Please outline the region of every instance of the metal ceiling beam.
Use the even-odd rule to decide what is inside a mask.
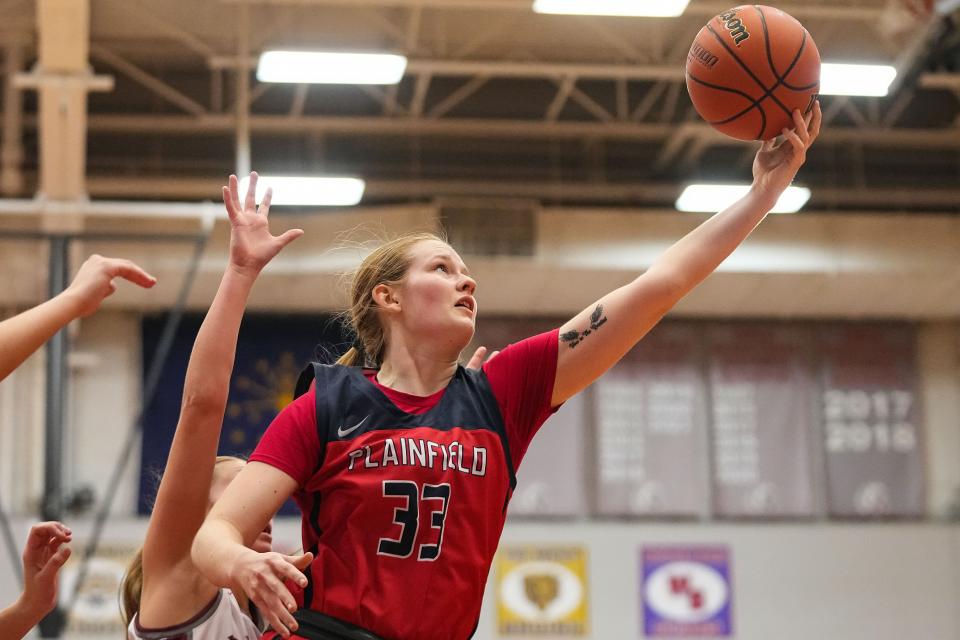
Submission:
[[[181,27],[155,15],[152,11],[135,0],[108,0],[109,5],[115,9],[120,9],[129,13],[142,23],[148,25],[158,33],[162,33],[174,40],[179,42],[186,48],[203,57],[209,57],[216,54],[215,50],[196,35]]]
[[[250,118],[251,132],[258,134],[278,134],[297,135],[310,132],[349,135],[401,136],[424,135],[443,137],[496,137],[526,139],[555,139],[588,138],[633,140],[661,140],[678,132],[691,138],[703,138],[714,144],[732,146],[753,146],[755,142],[734,140],[721,134],[705,124],[590,122],[451,118],[447,119],[369,117],[363,116],[349,117],[308,116],[297,118],[281,115],[255,115]],[[209,115],[204,117],[109,114],[98,114],[89,116],[88,129],[93,133],[148,135],[220,136],[234,134],[237,118],[228,114]],[[821,133],[819,144],[861,143],[870,146],[930,149],[960,149],[960,129],[866,129],[846,127],[830,127]],[[36,116],[25,119],[27,127],[36,128]]]
[[[932,89],[956,90],[960,89],[960,73],[935,72],[923,74],[920,78],[918,84],[921,88]]]
[[[283,134],[296,135],[313,132],[349,135],[368,135],[391,136],[426,135],[456,137],[497,137],[525,139],[598,137],[642,140],[661,139],[675,127],[664,124],[650,124],[566,122],[547,123],[539,120],[449,119],[366,117],[301,117],[255,115],[250,118],[251,131],[260,134]],[[226,114],[196,118],[176,116],[124,115],[91,115],[88,131],[101,133],[134,134],[140,136],[150,134],[173,135],[232,135],[235,129],[235,117]],[[27,120],[27,125],[36,126],[34,118]]]
[[[411,199],[462,196],[525,198],[572,203],[616,202],[633,206],[671,203],[677,198],[685,185],[678,183],[645,183],[623,184],[549,181],[532,181],[412,179],[397,180],[368,178],[365,197],[369,200]],[[812,195],[808,208],[827,210],[838,208],[864,210],[897,209],[906,211],[960,209],[960,189],[840,188],[811,185]],[[99,198],[169,198],[211,200],[217,198],[224,178],[132,176],[90,176],[87,183],[90,194]],[[88,215],[108,210],[118,213],[131,203],[106,203],[101,201],[90,205]],[[151,203],[140,208],[158,212],[188,210],[187,204]],[[16,208],[38,205],[19,204]]]
[[[586,64],[565,64],[545,62],[523,62],[492,60],[488,61],[460,60],[419,60],[415,59],[408,62],[407,72],[415,75],[427,73],[433,76],[487,75],[495,77],[542,78],[554,78],[571,77],[589,79],[673,80],[678,81],[685,79],[683,70],[676,65]]]
[[[558,63],[542,61],[479,60],[410,59],[405,72],[410,76],[453,77],[463,77],[479,75],[495,78],[531,78],[559,79],[566,78],[604,80],[667,81],[680,82],[685,79],[683,67],[675,64],[594,64]],[[960,73],[929,72],[919,76],[918,86],[927,89],[960,89]],[[233,69],[238,66],[237,57],[217,56],[208,60],[208,66],[213,69]],[[247,68],[254,69],[258,63],[258,58],[248,57]]]
[[[177,219],[196,220],[208,226],[216,219],[226,219],[226,214],[221,204],[214,202],[153,202],[131,201],[87,201],[67,202],[33,199],[0,199],[0,217],[26,215],[38,216],[46,214],[55,215],[72,214],[80,217],[103,218],[151,218],[169,220]],[[219,196],[222,179],[215,188],[215,196]],[[180,178],[169,178],[163,180],[178,181]],[[99,186],[98,191],[104,190]]]
[[[238,176],[245,176],[251,171],[251,141],[250,108],[251,103],[250,90],[250,74],[244,69],[237,69],[235,74],[236,78],[234,113],[234,125],[235,169]],[[250,6],[241,6],[238,11],[237,32],[237,59],[247,59],[250,55],[251,22],[250,17]]]
[[[102,45],[90,44],[90,56],[106,64],[170,103],[191,114],[197,116],[203,115],[208,111],[205,107],[160,79],[145,71],[131,62]]]
[[[556,94],[547,109],[545,116],[546,121],[554,122],[557,120],[575,85],[575,78],[567,77],[561,81]]]
[[[356,7],[361,6],[447,9],[497,11],[515,11],[532,12],[532,0],[225,0],[225,4],[244,4],[276,6],[281,5],[340,6]],[[837,20],[869,20],[879,17],[885,9],[879,6],[844,6],[791,3],[777,6],[798,19],[817,18]],[[729,0],[694,1],[683,14],[687,17],[709,17],[730,8]]]
[[[483,87],[489,80],[488,76],[479,75],[472,78],[452,92],[432,107],[427,114],[426,118],[441,118],[454,108]]]
[[[551,78],[574,77],[588,79],[667,80],[679,81],[684,79],[684,71],[676,65],[652,64],[643,65],[627,64],[574,64],[501,60],[475,60],[415,59],[408,60],[406,74],[414,76],[465,76],[480,75],[509,78]],[[210,69],[235,69],[240,58],[228,56],[215,56],[207,60]],[[246,67],[253,70],[258,64],[258,57],[247,57]]]

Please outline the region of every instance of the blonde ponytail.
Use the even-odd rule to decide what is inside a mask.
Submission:
[[[142,547],[137,552],[128,567],[120,586],[120,597],[121,615],[125,628],[128,627],[134,615],[139,612],[143,581]]]

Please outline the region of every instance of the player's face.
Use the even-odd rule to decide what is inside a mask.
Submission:
[[[215,465],[213,479],[209,496],[209,503],[211,507],[220,497],[228,486],[244,467],[244,463],[238,460],[222,462]],[[272,550],[272,519],[254,541],[250,548],[259,552],[268,552]]]
[[[430,339],[441,339],[461,351],[473,337],[478,306],[475,296],[477,284],[459,255],[447,243],[431,240],[425,240],[411,247],[411,264],[399,291],[402,308],[403,322],[412,330]]]

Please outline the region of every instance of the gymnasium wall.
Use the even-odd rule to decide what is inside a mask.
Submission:
[[[948,218],[928,217],[907,222],[893,217],[865,217],[852,223],[828,216],[771,219],[704,287],[682,303],[677,316],[700,318],[885,318],[918,322],[918,363],[924,415],[928,521],[912,523],[803,522],[791,523],[510,521],[503,544],[555,544],[583,546],[588,562],[588,638],[640,638],[638,555],[643,546],[669,544],[726,545],[730,554],[734,634],[738,638],[960,638],[955,602],[960,601],[960,527],[948,521],[960,482],[960,326],[954,320],[956,270],[955,223]],[[670,242],[698,220],[675,215],[639,216],[552,212],[542,213],[537,253],[535,257],[467,259],[484,273],[480,300],[499,313],[516,313],[519,302],[538,312],[572,313],[643,268]],[[105,311],[74,326],[65,477],[68,486],[92,485],[101,497],[138,404],[142,370],[140,332],[142,314],[155,308],[147,299],[122,293]],[[37,354],[0,386],[0,501],[19,518],[14,527],[21,540],[42,489],[43,357]],[[344,261],[323,253],[323,247],[348,221],[335,216],[311,221],[315,237],[265,276],[252,303],[257,309],[281,311],[275,289],[289,284],[291,304],[301,304],[315,290],[314,308],[329,301],[318,292],[333,283]],[[107,537],[119,556],[142,538],[143,521],[126,519],[135,511],[140,452],[135,446],[122,479]],[[220,225],[204,260],[191,306],[198,310],[208,301],[225,259],[224,230]],[[183,267],[154,249],[132,245],[84,248],[135,257],[141,249],[148,266],[175,280],[183,275]],[[496,638],[495,588],[488,590],[477,639]],[[9,602],[16,593],[6,553],[0,553],[0,602]],[[38,300],[43,288],[20,283],[7,313]],[[279,525],[285,540],[296,543],[297,522],[287,520]],[[423,212],[409,214],[402,223],[430,220]],[[79,519],[70,523],[82,534],[87,524]]]
[[[733,639],[746,640],[818,640],[822,639],[865,640],[956,640],[960,635],[956,603],[960,597],[960,532],[957,527],[937,524],[770,524],[760,525],[704,524],[544,523],[512,522],[506,528],[501,546],[520,545],[583,547],[587,558],[587,633],[581,637],[596,640],[630,640],[641,636],[639,559],[640,549],[650,545],[722,545],[728,548],[731,561]],[[103,555],[94,566],[96,581],[82,593],[79,621],[66,637],[75,640],[119,640],[117,622],[107,620],[115,610],[110,590],[145,529],[144,520],[119,519],[110,524]],[[497,639],[497,576],[495,568],[488,583],[476,640]],[[10,602],[16,595],[7,556],[0,553],[0,601]],[[285,518],[275,529],[275,537],[283,542],[298,540],[298,522]],[[73,558],[62,573],[68,588],[77,573]],[[78,540],[84,540],[89,527],[80,522],[74,526]],[[20,543],[27,525],[20,519],[15,524]]]
[[[957,458],[960,443],[956,420],[960,395],[957,380],[957,346],[960,330],[954,323],[923,323],[919,331],[919,354],[926,432],[928,506],[932,521],[920,523],[854,523],[832,522],[773,523],[573,521],[509,521],[502,545],[566,546],[583,547],[588,561],[587,626],[589,639],[640,638],[640,551],[650,545],[724,545],[730,552],[733,621],[735,638],[847,638],[851,639],[960,638],[955,604],[960,598],[960,527],[944,521],[960,481]],[[91,484],[102,495],[137,401],[139,319],[136,313],[106,312],[84,323],[82,334],[77,336],[67,479],[70,485]],[[102,586],[124,565],[119,559],[141,540],[145,521],[126,516],[135,510],[139,450],[133,451],[104,541],[106,557],[98,562]],[[24,491],[36,496],[41,485],[39,440],[29,428],[3,430],[3,473],[19,467],[31,473],[16,473],[17,483],[3,485],[5,492]],[[117,636],[98,632],[97,615],[107,615],[106,592],[86,591],[88,602],[83,624],[68,637],[86,640]],[[36,395],[39,359],[35,357],[3,386],[4,407],[12,394]],[[497,638],[496,568],[488,589],[477,639]],[[5,553],[0,555],[0,601],[10,601],[16,593]],[[21,426],[42,424],[42,414],[35,402],[17,403]],[[278,539],[295,546],[299,533],[297,520],[281,521]],[[90,521],[72,521],[82,542]],[[21,537],[28,525],[18,517],[17,534]],[[536,455],[544,440],[535,440],[530,455]],[[20,451],[21,457],[10,459],[7,451]]]

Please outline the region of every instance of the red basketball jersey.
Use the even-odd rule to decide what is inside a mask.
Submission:
[[[251,458],[281,468],[301,484],[294,496],[303,514],[303,548],[315,553],[302,605],[365,628],[386,639],[465,640],[475,630],[487,577],[503,526],[516,469],[535,431],[551,413],[550,405],[557,358],[556,330],[510,346],[478,372],[460,367],[445,390],[424,399],[379,387],[371,373],[351,367],[315,365],[316,392],[302,395],[273,422]]]

